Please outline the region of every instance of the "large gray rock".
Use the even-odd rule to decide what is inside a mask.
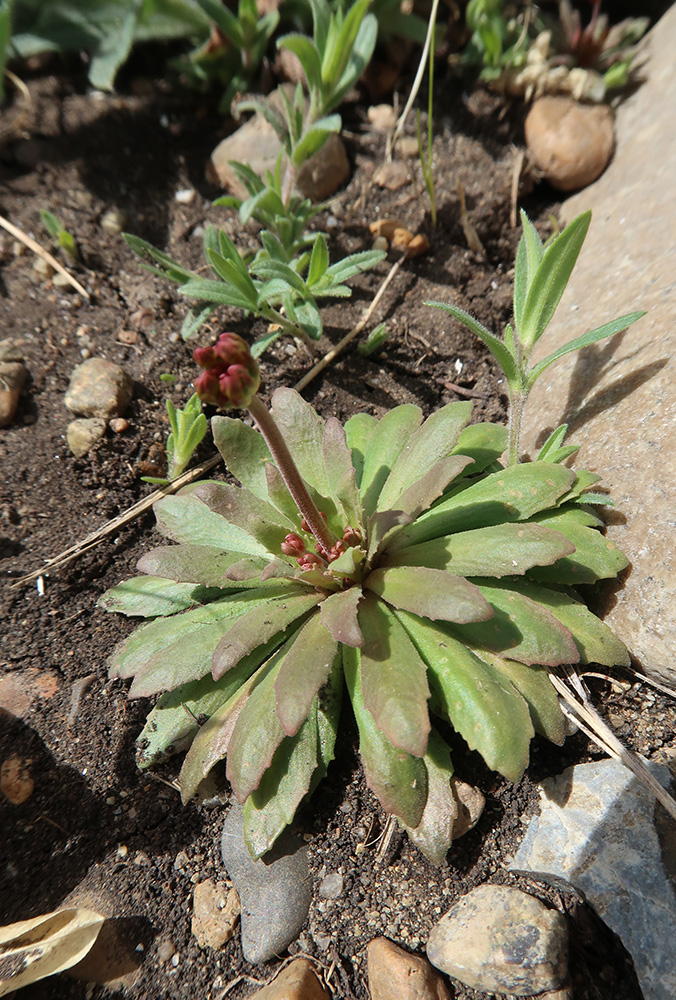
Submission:
[[[676,152],[676,65],[673,49],[676,26],[676,4],[667,12],[646,38],[645,83],[617,110],[615,158],[598,182],[566,201],[561,213],[564,223],[590,207],[593,211],[591,230],[554,322],[536,347],[535,362],[571,338],[623,314],[643,308],[649,314],[621,336],[566,357],[547,370],[534,389],[527,407],[523,447],[532,454],[547,432],[563,422],[569,423],[569,440],[582,446],[577,462],[601,474],[618,507],[607,536],[627,553],[633,566],[624,586],[608,599],[606,620],[640,661],[643,671],[674,685],[676,681],[676,620],[670,611],[676,604],[676,547],[673,542],[676,501],[676,254],[676,199],[674,195]]]
[[[250,855],[243,838],[244,823],[242,807],[235,802],[226,816],[222,835],[221,848],[224,865],[239,895],[241,910],[241,936],[244,958],[253,964],[265,962],[282,953],[297,936],[307,917],[311,900],[311,880],[308,866],[307,847],[288,832],[283,833],[265,858],[254,861]]]
[[[523,996],[558,990],[565,985],[568,974],[568,933],[565,917],[536,898],[513,887],[501,885],[483,885],[464,895],[434,927],[428,940],[427,955],[434,966],[468,986],[488,992],[506,993]]]
[[[631,954],[645,1000],[672,1000],[676,995],[676,897],[669,873],[676,861],[668,835],[675,822],[665,816],[663,826],[655,823],[656,804],[654,797],[620,762],[609,759],[567,769],[561,776],[542,782],[541,814],[531,821],[524,841],[511,868],[561,876],[582,891]],[[668,787],[670,776],[667,768],[649,765],[655,777]]]

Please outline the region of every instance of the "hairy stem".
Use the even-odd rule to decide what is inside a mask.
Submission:
[[[248,408],[266,442],[280,472],[301,514],[305,519],[323,552],[328,553],[337,540],[335,535],[331,532],[311,498],[290,453],[283,437],[270,412],[258,397],[254,396]]]

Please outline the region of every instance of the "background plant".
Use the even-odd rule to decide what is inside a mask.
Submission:
[[[81,257],[74,236],[66,229],[56,215],[47,210],[41,210],[40,213],[41,220],[46,230],[57,242],[59,246],[72,264],[79,264]]]
[[[167,439],[166,449],[167,461],[167,478],[142,477],[143,481],[161,485],[165,485],[180,475],[188,465],[195,451],[205,436],[207,429],[207,421],[202,411],[202,403],[198,395],[194,392],[183,409],[177,409],[168,397],[165,404],[171,429]]]
[[[111,675],[132,680],[130,697],[161,695],[139,740],[139,765],[146,768],[177,749],[189,748],[179,778],[184,801],[190,798],[213,766],[225,757],[233,793],[244,806],[245,837],[253,857],[264,855],[324,774],[333,756],[345,691],[357,722],[360,752],[367,781],[386,811],[397,816],[425,855],[439,863],[450,845],[456,807],[449,783],[453,770],[446,734],[450,725],[500,773],[516,781],[528,763],[530,738],[537,732],[558,743],[564,740],[563,718],[547,672],[565,663],[628,664],[625,646],[581,602],[574,587],[616,576],[628,561],[599,531],[603,523],[591,505],[596,475],[561,465],[576,449],[563,445],[564,427],[552,434],[535,462],[502,467],[499,458],[514,432],[493,424],[470,425],[471,403],[450,403],[424,420],[418,406],[400,405],[380,419],[361,412],[345,423],[323,419],[293,390],[277,389],[269,411],[258,397],[258,368],[242,339],[225,333],[215,346],[194,352],[204,372],[194,385],[202,398],[219,406],[247,408],[258,429],[230,417],[214,417],[211,430],[228,469],[241,485],[202,483],[156,504],[157,528],[174,543],[151,551],[137,565],[144,575],[122,583],[100,599],[105,609],[151,618],[118,647],[111,660]],[[535,341],[549,321],[569,274],[570,248],[585,227],[577,220],[544,251],[527,224],[515,267],[515,317],[520,336],[494,350],[499,356]],[[567,345],[567,351],[590,341],[591,334]]]

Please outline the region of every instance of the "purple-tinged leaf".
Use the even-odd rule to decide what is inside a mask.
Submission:
[[[211,510],[225,518],[228,522],[248,531],[250,516],[257,516],[276,524],[287,533],[295,528],[294,522],[285,517],[271,504],[261,499],[245,488],[226,483],[210,482],[196,485],[193,494]]]
[[[560,590],[553,590],[536,583],[517,581],[511,588],[523,596],[532,600],[549,611],[555,619],[570,631],[579,653],[580,664],[599,663],[608,666],[618,665],[628,667],[630,663],[630,655],[624,644],[617,638],[609,627],[592,613],[584,604],[571,594]]]
[[[363,531],[361,500],[356,483],[355,472],[352,462],[351,450],[348,446],[345,431],[342,424],[334,417],[328,419],[324,427],[323,444],[324,463],[329,492],[345,519],[345,525]]]
[[[570,630],[562,624],[537,600],[530,599],[519,592],[519,585],[510,583],[500,586],[491,580],[478,578],[475,581],[484,596],[494,609],[494,616],[486,622],[452,626],[454,632],[462,641],[475,648],[485,648],[524,663],[556,666],[567,663],[578,663],[580,658],[576,644]]]
[[[280,578],[295,579],[297,574],[296,567],[290,565],[290,563],[281,558],[275,557],[265,567],[261,573],[261,582],[265,582],[270,579],[275,579],[279,580]]]
[[[289,584],[282,583],[273,588],[262,588],[244,593],[234,594],[172,617],[155,620],[139,627],[114,651],[110,661],[110,676],[123,678],[136,677],[130,696],[145,696],[174,688],[189,681],[198,679],[210,672],[212,652],[220,637],[231,628],[238,618],[254,608],[264,608],[273,597],[282,597],[290,592]]]
[[[351,450],[352,462],[355,472],[357,486],[361,487],[361,482],[366,451],[371,437],[377,426],[378,422],[374,416],[366,413],[357,413],[347,420],[344,426],[348,445]]]
[[[536,733],[543,736],[559,746],[563,745],[565,738],[565,720],[559,704],[559,697],[548,677],[546,668],[534,665],[528,665],[490,653],[484,653],[485,660],[494,670],[498,678],[505,677],[513,684],[528,704],[531,720]]]
[[[244,839],[253,858],[258,859],[271,848],[279,836],[292,821],[298,807],[309,789],[314,774],[318,766],[318,741],[317,708],[315,703],[297,734],[283,740],[276,752],[270,765],[264,773],[256,790],[251,793],[244,804]]]
[[[453,837],[453,827],[458,815],[458,803],[453,793],[450,780],[453,774],[453,768],[448,747],[445,741],[433,727],[429,735],[428,749],[423,759],[427,771],[428,787],[427,801],[419,824],[413,828],[406,826],[408,834],[413,842],[432,863],[438,865],[442,864],[450,848]]]
[[[177,583],[173,580],[162,577],[143,576],[129,579],[106,591],[97,602],[97,607],[103,608],[107,611],[121,613],[126,615],[150,618],[170,616],[189,609],[200,603],[199,597],[200,589],[193,583]]]
[[[365,707],[362,692],[360,652],[357,648],[342,647],[344,673],[359,733],[360,753],[368,786],[375,793],[386,812],[397,816],[408,825],[414,827],[420,822],[427,797],[427,773],[423,760],[395,747],[375,723],[371,714]]]
[[[492,616],[493,611],[477,586],[462,577],[453,575],[445,571],[418,566],[402,566],[373,570],[363,585],[388,603],[399,609],[407,610],[424,618],[462,623],[484,621]]]
[[[311,405],[294,390],[289,388],[280,388],[275,391],[272,398],[271,412],[281,432],[302,477],[316,490],[325,497],[329,496],[329,485],[325,469],[323,447],[324,422]]]
[[[179,776],[182,801],[185,803],[191,799],[201,782],[215,765],[226,757],[238,718],[252,692],[265,676],[270,667],[266,664],[245,681],[235,692],[207,721],[199,730],[183,763]]]
[[[372,594],[366,593],[359,607],[358,619],[365,642],[361,650],[361,688],[365,707],[372,715],[375,723],[393,745],[421,758],[425,753],[430,725],[427,704],[429,693],[425,666],[404,629],[383,603]]]
[[[255,429],[246,425],[239,419],[222,416],[212,418],[211,425],[214,442],[223,457],[227,468],[242,484],[246,488],[262,500],[267,501],[267,487],[265,475],[265,465],[272,462],[272,456],[261,434]]]
[[[222,516],[212,511],[196,496],[179,494],[162,498],[154,506],[158,530],[165,536],[176,542],[195,545],[208,546],[239,553],[240,557],[249,555],[266,556],[266,550],[245,530],[229,522]]]
[[[259,557],[243,560],[240,553],[228,553],[213,547],[184,544],[169,546],[162,546],[149,551],[137,562],[137,568],[144,573],[165,577],[178,582],[188,582],[226,589],[241,588],[243,582],[259,577],[267,561]],[[248,576],[233,579],[229,575],[229,571],[233,566],[243,563],[248,567]],[[257,579],[254,586],[261,586]]]
[[[569,490],[575,478],[575,472],[559,465],[538,462],[515,465],[487,476],[478,482],[465,484],[419,517],[415,523],[402,530],[388,547],[388,554],[431,539],[473,529],[509,522],[526,520],[539,511],[556,505],[558,499]]]
[[[213,678],[217,680],[227,672],[236,666],[242,658],[252,652],[258,646],[272,639],[275,635],[283,633],[293,622],[305,615],[315,607],[322,598],[317,593],[293,589],[283,597],[268,601],[238,619],[213,649],[211,668]]]
[[[318,691],[327,681],[333,670],[338,652],[337,642],[328,632],[321,622],[319,614],[315,614],[304,623],[296,634],[295,640],[288,650],[280,667],[275,684],[277,716],[287,737],[295,735],[307,717]]]
[[[417,430],[422,420],[422,411],[411,403],[395,407],[379,420],[370,437],[365,455],[360,487],[363,508],[367,516],[372,515],[376,509],[381,491],[397,459],[413,433]]]
[[[525,700],[508,680],[499,681],[490,666],[453,636],[456,627],[440,624],[432,625],[406,612],[397,612],[397,616],[403,624],[429,668],[430,680],[440,701],[443,714],[466,741],[470,748],[478,751],[489,766],[513,781],[519,780],[528,763],[530,741],[533,734],[529,710]]]
[[[426,542],[401,550],[385,561],[385,565],[400,566],[424,566],[439,570],[446,570],[460,576],[471,577],[478,576],[497,577],[522,575],[533,568],[551,564],[575,551],[574,546],[565,535],[541,525],[517,522],[466,531]]]
[[[450,456],[462,429],[468,424],[472,410],[472,404],[468,402],[454,402],[445,406],[431,414],[417,430],[409,438],[395,462],[380,494],[377,510],[400,508],[411,514],[409,508],[400,504],[399,498],[419,483],[420,470],[429,470]],[[454,477],[450,475],[444,486]]]
[[[320,604],[320,618],[323,625],[336,641],[350,646],[359,647],[363,646],[364,639],[359,626],[357,610],[362,596],[361,586],[354,586],[331,595]]]

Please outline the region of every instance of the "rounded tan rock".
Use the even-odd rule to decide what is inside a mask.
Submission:
[[[534,103],[525,121],[525,135],[528,149],[535,164],[552,186],[563,191],[572,191],[588,186],[601,175],[610,161],[614,150],[614,130],[612,114],[606,105],[585,105],[567,97],[545,96]]]
[[[372,1000],[450,1000],[450,994],[440,975],[424,957],[409,953],[384,937],[379,937],[370,942],[367,952],[369,989]]]

